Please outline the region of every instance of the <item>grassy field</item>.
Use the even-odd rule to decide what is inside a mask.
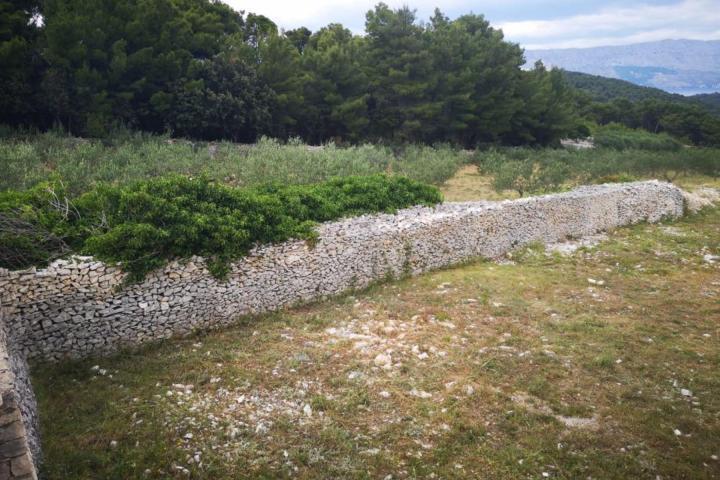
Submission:
[[[228,185],[244,187],[273,182],[284,184],[305,184],[323,182],[330,178],[381,173],[397,173],[425,183],[438,185],[452,179],[458,170],[468,164],[480,165],[483,175],[497,177],[487,185],[493,188],[512,189],[519,184],[525,187],[524,194],[545,193],[559,188],[600,181],[623,181],[651,176],[676,181],[691,175],[720,178],[720,149],[707,148],[655,149],[641,142],[632,149],[606,147],[588,150],[517,148],[494,148],[470,152],[444,145],[431,146],[411,145],[400,146],[366,145],[340,147],[335,145],[309,146],[294,140],[284,143],[263,137],[255,146],[227,142],[209,143],[130,133],[103,140],[91,140],[50,133],[41,134],[0,137],[0,164],[4,172],[0,179],[0,190],[23,190],[51,178],[60,179],[72,195],[83,193],[99,183],[121,185],[167,174],[178,173],[193,176],[203,175]],[[634,145],[636,134],[626,132],[613,136],[620,144]],[[662,145],[666,138],[650,134],[649,143]],[[498,198],[492,192],[485,198]]]
[[[33,379],[40,405],[46,476],[50,479],[223,478],[493,478],[588,478],[707,479],[720,477],[720,264],[710,262],[720,251],[720,208],[712,208],[672,223],[617,229],[595,247],[584,247],[568,257],[536,247],[513,253],[502,263],[482,262],[382,285],[331,301],[242,321],[236,328],[161,344],[108,358],[34,367]],[[448,200],[467,200],[486,194],[489,183],[468,166],[444,188]]]
[[[0,178],[0,191],[7,189],[26,189],[53,176],[59,177],[72,193],[82,193],[98,183],[123,184],[171,173],[177,173],[195,176],[203,174],[213,179],[232,186],[250,186],[272,182],[284,184],[300,184],[317,183],[336,177],[392,172],[426,183],[439,184],[452,177],[460,165],[469,160],[469,154],[447,146],[432,147],[412,145],[396,150],[380,145],[364,145],[341,148],[331,144],[320,146],[309,146],[296,141],[282,143],[276,140],[263,138],[256,145],[246,145],[227,142],[207,143],[138,134],[132,134],[107,140],[91,140],[46,133],[38,135],[0,139],[0,164],[3,168],[3,174]]]

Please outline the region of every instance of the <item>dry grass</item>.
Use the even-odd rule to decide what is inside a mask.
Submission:
[[[508,190],[500,192],[495,191],[492,184],[493,180],[491,176],[483,175],[479,172],[476,165],[465,165],[458,170],[456,175],[442,184],[441,188],[445,201],[499,200],[514,199],[518,198],[518,192]],[[674,183],[681,188],[691,190],[701,187],[707,187],[720,189],[720,178],[716,178],[702,175],[686,174],[677,177]],[[573,188],[569,184],[566,188]]]
[[[565,258],[536,247],[514,253],[506,264],[482,262],[382,285],[354,295],[269,316],[244,319],[239,326],[220,332],[174,341],[109,358],[34,368],[34,380],[39,398],[48,479],[133,478],[493,478],[720,478],[720,264],[709,261],[720,252],[720,209],[715,208],[667,225],[641,225],[612,232],[605,242]],[[460,180],[473,174],[467,167],[453,188],[457,200],[473,188]]]
[[[497,192],[493,189],[492,182],[492,177],[479,174],[477,165],[465,165],[459,169],[455,176],[448,180],[440,187],[445,201],[453,202],[462,201],[470,201],[482,199],[487,200],[501,200],[518,198],[517,192],[508,191],[502,192]]]

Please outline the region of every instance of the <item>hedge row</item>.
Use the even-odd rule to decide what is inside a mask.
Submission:
[[[230,262],[243,256],[255,245],[280,242],[293,238],[312,239],[315,234],[313,224],[338,218],[376,212],[389,212],[415,205],[434,205],[442,200],[436,188],[399,176],[374,175],[345,177],[318,184],[293,186],[273,185],[244,189],[229,187],[206,179],[177,176],[162,177],[125,186],[99,186],[75,198],[68,198],[61,182],[44,183],[26,191],[9,191],[0,193],[0,267],[15,269],[44,264],[70,252],[91,255],[108,262],[120,262],[132,280],[140,280],[150,271],[166,264],[169,260],[199,255],[206,258],[213,274],[220,277],[226,274]]]

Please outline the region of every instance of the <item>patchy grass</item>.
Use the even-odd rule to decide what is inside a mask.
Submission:
[[[714,208],[666,225],[640,225],[611,232],[605,242],[565,257],[536,245],[514,254],[503,264],[481,262],[383,285],[332,301],[256,318],[245,318],[233,329],[168,342],[112,357],[53,365],[35,365],[33,379],[39,399],[45,457],[44,471],[48,479],[145,478],[386,478],[589,478],[708,479],[720,476],[720,265],[703,257],[720,254],[720,209]]]
[[[493,189],[492,181],[492,177],[483,175],[479,172],[477,165],[465,165],[459,169],[455,175],[444,183],[441,187],[444,200],[450,202],[482,200],[501,200],[518,198],[518,193],[511,191],[498,192]]]
[[[503,200],[518,198],[518,192],[507,190],[498,192],[493,187],[493,177],[479,173],[477,165],[465,165],[459,169],[455,175],[444,183],[441,188],[445,201]],[[685,174],[677,177],[673,183],[682,189],[691,190],[700,187],[720,188],[720,177],[713,177],[695,174]],[[619,182],[650,179],[650,177],[630,177],[625,175],[600,178],[598,182]],[[571,189],[574,184],[565,184],[562,189]]]

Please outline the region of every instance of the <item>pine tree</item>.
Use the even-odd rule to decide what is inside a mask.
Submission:
[[[373,136],[398,141],[417,141],[422,135],[423,125],[437,113],[437,106],[430,101],[432,61],[423,28],[415,23],[415,12],[406,7],[393,11],[385,3],[381,3],[366,14],[367,54],[366,70],[370,79],[370,94],[368,100],[368,110],[370,122],[370,131]]]
[[[363,68],[364,40],[353,36],[350,31],[339,24],[330,24],[317,32],[311,37],[303,55],[303,67],[309,76],[305,88],[305,97],[307,104],[307,137],[312,141],[321,141],[329,139],[357,141],[363,137],[368,123],[367,112],[367,78]]]
[[[270,35],[259,43],[259,58],[258,73],[262,81],[270,88],[273,93],[271,100],[271,119],[268,133],[273,137],[287,138],[301,133],[304,104],[303,89],[307,77],[301,67],[301,55],[292,43],[285,37],[278,35]]]
[[[0,0],[0,122],[12,125],[29,125],[41,121],[38,92],[39,87],[41,63],[37,55],[37,45],[39,30],[35,19],[39,11],[39,0]]]

